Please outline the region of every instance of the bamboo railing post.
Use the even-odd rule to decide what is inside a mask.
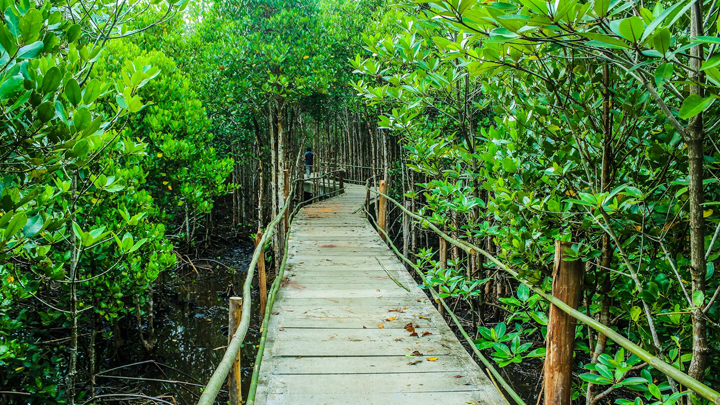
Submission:
[[[406,212],[403,212],[403,219],[402,223],[403,229],[403,255],[408,258],[409,252],[409,246],[410,222],[409,217]],[[410,208],[410,201],[405,201],[405,208],[409,210]]]
[[[284,188],[283,192],[284,198],[287,202],[288,205],[292,205],[291,200],[287,200],[290,193],[290,187],[289,172],[286,168],[284,171]],[[284,214],[283,231],[283,238],[285,233],[288,229],[289,225],[289,214],[291,210],[291,207],[288,207]]]
[[[366,188],[365,209],[368,214],[370,211],[370,190],[369,186],[367,187]]]
[[[546,340],[547,354],[544,366],[544,385],[545,405],[571,405],[572,385],[572,373],[575,331],[577,320],[555,306],[551,304]],[[553,277],[552,295],[576,310],[579,304],[582,292],[583,271],[581,261],[564,261],[565,251],[573,245],[569,242],[556,241]]]
[[[228,380],[229,404],[232,405],[239,405],[242,403],[241,384],[241,352],[239,349],[232,366]],[[242,297],[230,297],[229,302],[229,317],[228,344],[231,340],[240,323],[242,308]]]
[[[259,299],[260,305],[261,318],[263,317],[266,309],[267,301],[267,278],[265,264],[265,257],[264,250],[261,254],[257,264],[258,274],[258,280],[260,295]],[[256,249],[261,242],[263,234],[262,232],[258,232],[256,236],[255,243]]]
[[[387,217],[387,200],[385,196],[384,196],[387,192],[387,184],[385,180],[380,180],[379,185],[379,192],[381,193],[378,200],[378,209],[377,211],[379,228],[386,232],[387,232],[387,223],[386,225]],[[387,241],[384,233],[380,233],[383,241]]]
[[[447,245],[447,241],[441,237],[439,237],[439,268],[444,271],[447,267],[447,251],[448,253]],[[444,308],[437,299],[438,310],[440,315],[444,317]]]
[[[340,193],[344,193],[344,181],[345,173],[344,169],[339,172],[339,185]]]

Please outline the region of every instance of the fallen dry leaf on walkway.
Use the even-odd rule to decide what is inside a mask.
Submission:
[[[434,361],[438,360],[438,357],[431,357],[427,358],[427,361]]]

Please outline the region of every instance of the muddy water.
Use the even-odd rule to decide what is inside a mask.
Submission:
[[[139,374],[144,379],[183,381],[179,383],[155,381],[134,382],[131,386],[133,391],[180,404],[194,404],[200,393],[200,386],[207,382],[224,354],[227,342],[228,322],[228,296],[240,295],[247,270],[253,251],[253,245],[249,244],[220,253],[209,260],[198,259],[194,262],[197,272],[190,266],[186,266],[171,277],[167,277],[160,294],[162,298],[155,320],[157,341],[156,348],[149,358],[158,364],[148,363],[142,365]],[[256,346],[259,339],[259,311],[254,307],[253,316],[242,352],[243,391],[248,392],[253,363],[257,351]],[[226,403],[227,395],[222,391],[216,403]],[[256,291],[251,299],[257,304]]]

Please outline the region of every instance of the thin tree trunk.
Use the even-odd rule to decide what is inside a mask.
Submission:
[[[703,139],[704,135],[703,120],[703,114],[699,114],[689,120],[686,141],[688,152],[689,201],[691,273],[693,297],[700,294],[705,294],[706,286],[706,267],[704,241],[704,222],[702,205],[704,200],[703,181]],[[706,323],[701,305],[692,311],[693,342],[692,353],[692,358],[688,371],[689,375],[700,381],[704,380],[706,366],[709,349],[707,339]],[[698,83],[704,83],[704,78],[700,69],[704,58],[702,44],[696,44],[690,51],[691,82],[690,93],[704,97],[704,88]],[[691,36],[703,36],[703,2],[695,2],[691,9]]]

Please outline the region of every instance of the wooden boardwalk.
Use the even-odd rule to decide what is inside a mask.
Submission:
[[[423,292],[365,218],[362,211],[365,195],[364,187],[347,185],[345,194],[304,208],[298,214],[291,229],[286,276],[274,306],[268,332],[268,339],[260,372],[256,404],[318,405],[367,404],[417,405],[432,404],[506,404],[493,384],[473,361]]]

